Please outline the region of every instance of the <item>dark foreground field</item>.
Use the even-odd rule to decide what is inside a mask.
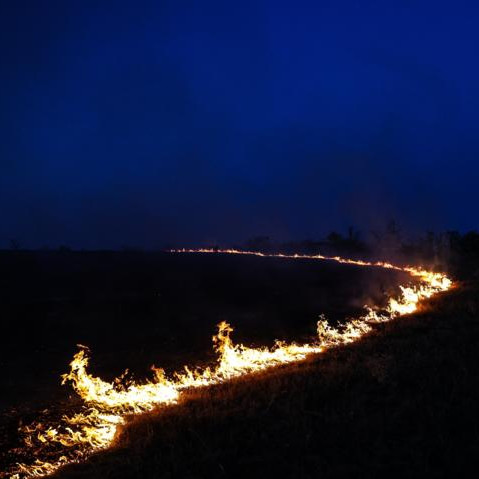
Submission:
[[[219,321],[226,320],[235,327],[235,340],[256,344],[272,344],[274,339],[299,340],[314,335],[319,313],[325,313],[333,321],[358,312],[365,303],[377,303],[388,289],[394,289],[399,280],[409,280],[405,276],[386,271],[338,265],[334,263],[311,261],[290,261],[221,255],[205,255],[121,252],[0,252],[0,368],[2,375],[0,409],[31,402],[31,396],[48,404],[53,394],[63,396],[70,391],[59,386],[60,374],[65,373],[78,343],[91,347],[95,373],[111,378],[128,368],[139,378],[147,375],[152,364],[172,369],[211,359],[213,334]]]
[[[191,392],[179,405],[137,418],[120,433],[115,448],[92,457],[86,464],[70,466],[56,476],[60,478],[126,478],[283,477],[464,476],[479,452],[479,305],[477,284],[469,283],[428,303],[420,313],[379,327],[360,343],[328,352],[302,363],[204,390]],[[303,339],[312,334],[319,311],[328,313],[334,320],[356,312],[365,301],[380,301],[382,291],[393,288],[401,278],[386,272],[310,262],[291,262],[245,258],[162,255],[78,253],[32,255],[22,254],[2,258],[12,281],[1,289],[4,301],[2,348],[3,453],[2,464],[7,464],[6,447],[13,444],[19,420],[35,419],[35,411],[53,402],[68,402],[68,389],[58,387],[58,375],[64,371],[77,341],[90,345],[93,350],[94,372],[110,378],[128,366],[141,378],[151,363],[174,368],[182,364],[211,360],[209,339],[217,321],[226,318],[239,328],[235,338],[254,344],[269,344],[273,338]]]

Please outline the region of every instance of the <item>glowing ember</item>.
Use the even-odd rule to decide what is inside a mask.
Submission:
[[[272,348],[250,348],[241,344],[235,345],[230,336],[232,329],[225,321],[220,324],[217,335],[213,337],[215,351],[218,355],[217,364],[213,367],[192,370],[186,367],[168,379],[161,369],[153,368],[154,378],[145,384],[130,383],[122,386],[119,380],[109,383],[90,375],[87,370],[88,362],[88,349],[82,345],[70,364],[70,373],[63,375],[63,383],[69,382],[85,404],[83,411],[72,416],[65,416],[55,425],[48,426],[39,422],[21,429],[25,445],[33,451],[38,458],[34,464],[18,464],[10,477],[14,479],[47,476],[67,464],[80,461],[95,451],[109,447],[114,441],[118,426],[125,423],[127,415],[140,413],[178,402],[184,389],[201,387],[224,382],[230,379],[261,371],[276,366],[303,360],[311,353],[320,353],[332,347],[354,342],[372,330],[372,323],[389,321],[395,317],[415,312],[419,302],[439,292],[448,290],[452,285],[452,281],[443,274],[412,267],[401,267],[382,262],[370,262],[318,255],[301,255],[271,254],[234,250],[199,249],[195,250],[177,250],[173,252],[232,254],[297,259],[327,260],[345,264],[383,268],[406,272],[420,281],[419,286],[401,286],[401,295],[396,298],[389,298],[386,310],[381,313],[367,307],[367,313],[336,328],[331,327],[322,315],[317,325],[317,336],[311,344],[288,344],[277,341]],[[44,457],[52,457],[46,453],[56,446],[60,452],[52,463]]]

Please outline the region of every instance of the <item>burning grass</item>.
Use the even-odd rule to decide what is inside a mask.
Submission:
[[[188,391],[176,405],[137,416],[121,429],[114,448],[90,457],[86,463],[70,466],[55,476],[59,479],[83,478],[96,479],[111,477],[118,479],[136,478],[149,479],[179,477],[293,477],[297,478],[326,477],[467,477],[479,444],[478,426],[479,422],[479,364],[477,353],[479,326],[473,307],[478,304],[477,286],[455,290],[426,302],[423,312],[388,323],[379,324],[361,341],[332,349],[320,355],[314,355],[299,364],[291,364],[211,387]]]
[[[303,361],[310,355],[324,352],[356,341],[372,331],[373,325],[387,322],[399,316],[412,313],[417,309],[419,302],[437,293],[450,289],[452,283],[445,275],[410,267],[400,267],[385,263],[376,263],[320,256],[267,255],[284,258],[326,260],[359,266],[376,267],[406,272],[420,281],[418,286],[401,286],[401,296],[389,298],[385,311],[378,311],[368,308],[365,314],[338,327],[331,327],[323,318],[317,325],[317,337],[308,344],[285,343],[277,341],[272,348],[255,348],[233,343],[230,336],[232,329],[225,321],[219,325],[218,334],[213,337],[214,345],[218,358],[215,366],[193,369],[187,367],[168,378],[161,369],[153,368],[154,380],[141,384],[119,378],[111,383],[91,375],[87,370],[88,362],[87,348],[81,347],[71,363],[71,372],[63,376],[64,382],[70,382],[78,395],[83,399],[85,406],[79,413],[63,416],[57,424],[35,422],[22,428],[25,445],[33,450],[38,458],[33,464],[20,464],[11,473],[15,478],[49,475],[66,464],[82,461],[94,452],[111,446],[116,438],[118,429],[126,423],[130,415],[176,404],[194,390],[225,383],[248,375],[261,373],[274,367]],[[219,253],[266,256],[260,253],[227,250]],[[199,250],[198,253],[213,253],[213,250]],[[55,452],[57,457],[53,461],[45,458],[55,457]]]

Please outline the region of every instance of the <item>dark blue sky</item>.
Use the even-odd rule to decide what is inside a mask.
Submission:
[[[69,244],[74,247],[160,246],[170,242],[185,244],[239,241],[258,234],[284,239],[316,237],[352,224],[365,232],[383,227],[392,217],[408,232],[451,229],[467,230],[478,227],[479,138],[478,133],[479,91],[479,10],[475,3],[414,1],[213,1],[29,1],[15,0],[0,6],[0,247],[8,245],[8,238],[19,238],[24,246]]]

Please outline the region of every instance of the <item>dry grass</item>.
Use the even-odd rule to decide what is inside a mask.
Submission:
[[[236,477],[374,477],[378,476],[437,477],[448,475],[464,477],[468,468],[474,465],[479,449],[479,285],[470,283],[425,305],[420,314],[380,326],[362,342],[335,350],[298,364],[191,393],[177,406],[135,418],[121,431],[114,449],[92,457],[86,464],[71,466],[57,475],[58,479],[75,478],[207,478]]]

